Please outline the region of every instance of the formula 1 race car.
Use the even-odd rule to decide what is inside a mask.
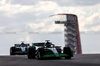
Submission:
[[[10,48],[10,55],[23,55],[27,54],[27,50],[30,45],[28,44],[24,44],[24,42],[20,43],[22,44],[16,44]]]
[[[32,43],[32,46],[28,48],[28,52],[27,55],[28,59],[32,59],[37,58],[38,59],[49,58],[53,57],[51,58],[55,57],[56,58],[65,57],[65,59],[71,59],[72,56],[73,58],[73,54],[70,48],[69,47],[65,47],[64,46],[63,51],[60,46],[56,46],[50,42],[48,41],[50,40],[45,40],[48,42],[44,43],[46,42],[42,43]]]

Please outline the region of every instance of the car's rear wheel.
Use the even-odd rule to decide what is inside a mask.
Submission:
[[[28,59],[34,59],[35,57],[35,49],[37,48],[33,47],[29,47],[28,50],[27,55]]]
[[[64,58],[66,59],[71,59],[71,52],[72,54],[70,47],[64,47],[63,51],[65,55],[66,54],[69,55]]]
[[[14,54],[15,50],[15,47],[11,47],[10,50],[10,55],[15,55],[15,52]]]

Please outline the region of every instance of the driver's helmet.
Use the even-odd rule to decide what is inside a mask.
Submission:
[[[51,47],[51,43],[48,41],[47,40],[46,45],[49,49]]]
[[[23,48],[25,46],[24,42],[22,42],[21,45]]]

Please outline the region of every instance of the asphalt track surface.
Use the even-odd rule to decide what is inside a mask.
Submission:
[[[100,66],[100,54],[85,54],[81,55],[75,55],[72,59],[68,60],[64,59],[65,58],[57,59],[46,59],[42,60],[32,59],[28,59],[26,55],[22,55],[10,56],[0,56],[0,66]]]

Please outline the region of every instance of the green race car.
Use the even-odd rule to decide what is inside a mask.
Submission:
[[[27,55],[28,59],[32,59],[37,58],[38,59],[49,58],[53,57],[51,58],[55,57],[57,58],[64,57],[66,58],[64,59],[71,59],[72,56],[73,58],[73,54],[69,47],[64,47],[63,50],[59,47],[61,46],[56,46],[50,42],[48,41],[50,40],[45,40],[48,42],[44,43],[46,42],[40,43],[32,43],[32,47],[31,45],[28,49],[28,51]]]

